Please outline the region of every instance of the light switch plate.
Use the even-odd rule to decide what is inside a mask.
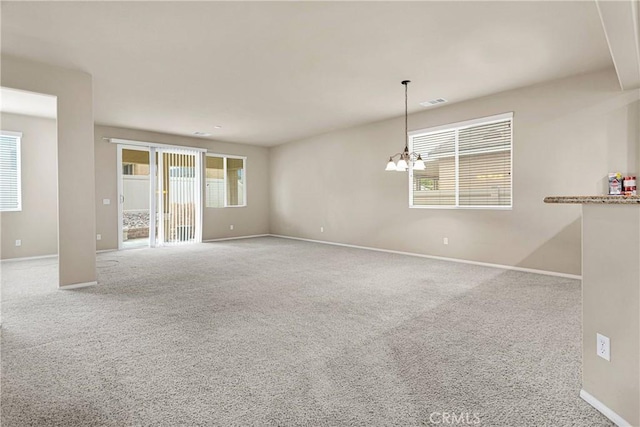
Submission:
[[[110,205],[110,199],[103,199],[103,205]]]

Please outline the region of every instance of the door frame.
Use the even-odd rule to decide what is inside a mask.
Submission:
[[[174,150],[187,150],[196,152],[195,161],[196,174],[196,197],[199,206],[196,212],[194,243],[201,243],[203,234],[204,184],[205,162],[206,149],[196,147],[182,146],[113,138],[104,138],[111,143],[116,144],[117,150],[117,192],[118,214],[118,250],[128,249],[123,246],[123,207],[124,202],[123,187],[122,149],[126,149],[149,152],[149,168],[150,190],[149,216],[150,220],[149,227],[149,247],[157,247],[163,240],[163,227],[158,227],[158,239],[156,239],[156,222],[158,218],[162,219],[162,212],[158,216],[158,206],[162,206],[160,199],[161,195],[158,191],[158,184],[162,178],[162,170],[161,165],[163,152]]]
[[[155,212],[151,210],[156,208],[155,201],[156,185],[154,177],[155,171],[155,162],[152,156],[152,151],[155,156],[155,151],[152,147],[136,145],[128,145],[117,143],[117,194],[118,216],[118,250],[129,249],[124,247],[123,232],[124,225],[123,222],[124,216],[123,212],[124,208],[123,179],[123,149],[149,152],[149,174],[150,188],[149,195],[150,199],[149,216],[150,220],[149,229],[149,243],[147,247],[155,247]],[[154,234],[152,236],[152,230]]]

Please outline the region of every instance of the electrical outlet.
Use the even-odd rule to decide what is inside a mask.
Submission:
[[[323,233],[324,231],[324,227],[321,226],[320,228],[320,232]]]
[[[105,199],[107,198],[103,199],[103,205],[110,205],[110,199]]]
[[[99,242],[101,239],[101,234],[97,234],[96,238]]]
[[[234,230],[234,225],[230,225],[230,230]]]
[[[16,240],[15,242],[15,246],[17,247],[21,246],[21,240]]]
[[[607,337],[597,333],[597,355],[605,360],[610,361],[610,339]]]
[[[443,239],[443,243],[444,245],[448,245],[449,244],[449,240],[448,237],[444,237]]]

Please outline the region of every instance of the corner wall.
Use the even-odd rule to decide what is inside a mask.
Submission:
[[[159,143],[164,144],[204,148],[213,153],[246,156],[247,206],[230,208],[203,208],[203,240],[263,234],[269,234],[269,178],[269,152],[268,148],[249,145],[228,143],[199,138],[184,137],[153,132],[95,125],[96,219],[96,233],[103,235],[101,240],[97,242],[97,250],[118,249],[118,243],[117,144],[110,143],[102,138],[116,138]],[[111,204],[103,206],[103,199],[110,199]],[[230,225],[234,225],[234,230],[230,230]]]
[[[96,280],[95,232],[95,184],[93,130],[93,105],[92,76],[84,72],[67,69],[30,61],[4,54],[1,59],[1,85],[5,87],[57,96],[58,202],[58,234],[59,286],[93,284]]]
[[[43,256],[57,254],[58,249],[57,171],[57,120],[30,116],[2,113],[0,117],[3,130],[22,132],[21,149],[21,178],[22,210],[15,212],[0,212],[1,236],[2,234],[0,259]],[[21,240],[21,247],[15,247],[15,240]]]
[[[409,118],[409,131],[512,111],[514,116],[513,169],[513,210],[409,209],[407,173],[383,171],[389,156],[404,147],[403,117],[339,131],[274,147],[271,151],[271,233],[305,238],[572,274],[581,275],[581,241],[580,206],[547,206],[542,201],[547,195],[602,194],[605,190],[606,175],[609,171],[638,172],[638,91],[620,92],[614,70],[606,70],[506,92],[413,114]],[[410,102],[417,102],[416,95],[409,92]],[[449,245],[443,245],[443,237],[449,237]]]

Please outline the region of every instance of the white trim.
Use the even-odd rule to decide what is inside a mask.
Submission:
[[[460,199],[459,170],[460,166],[459,157],[459,128],[456,128],[454,134],[454,177],[455,199],[455,207],[458,208],[460,207]]]
[[[116,252],[119,250],[117,249],[104,249],[102,250],[97,250],[96,252],[97,254],[102,253],[112,252]]]
[[[415,253],[363,246],[326,241],[316,240],[296,237],[273,234],[268,235],[274,237],[297,240],[306,241],[316,243],[347,247],[389,253],[446,261],[483,266],[487,267],[531,273],[558,277],[581,280],[583,276],[564,273],[534,269],[498,264],[489,263],[455,258],[443,257]]]
[[[268,234],[259,234],[257,235],[251,235],[234,237],[224,238],[211,239],[203,240],[202,243],[223,241],[234,240],[245,239],[263,237],[281,237],[279,236]]]
[[[195,215],[195,228],[194,243],[202,243],[203,227],[203,211],[204,207],[203,193],[205,180],[203,180],[205,171],[204,167],[205,159],[204,153],[194,153],[195,163],[195,189],[196,193],[194,198],[197,208]]]
[[[23,134],[22,132],[16,131],[9,131],[3,130],[1,131],[0,132],[3,136],[4,135],[11,137],[18,138],[22,138]]]
[[[151,148],[149,147],[161,148],[166,150],[170,150],[174,149],[181,150],[188,149],[206,153],[207,149],[189,146],[176,145],[166,144],[144,141],[129,140],[125,139],[111,138],[103,138],[111,143],[119,144],[123,144],[133,146],[144,147]]]
[[[237,159],[242,159],[246,160],[247,158],[247,156],[235,155],[225,154],[215,153],[208,151],[206,151],[206,155],[212,157],[223,157]]]
[[[57,258],[59,254],[49,254],[51,255],[46,255],[29,257],[9,258],[0,260],[0,262],[4,263],[7,262],[11,262],[26,261],[42,259]]]
[[[149,194],[149,247],[156,247],[156,225],[158,192],[157,194],[158,187],[156,154],[158,150],[154,147],[150,147],[149,150]]]
[[[62,286],[59,285],[58,288],[60,290],[66,290],[82,288],[97,285],[98,283],[97,281],[93,281],[91,282],[87,282],[74,284]]]
[[[123,249],[123,180],[123,168],[122,163],[124,146],[120,144],[117,147],[116,167],[117,177],[117,208],[118,224],[117,228],[118,238],[118,249]]]
[[[408,132],[409,136],[428,134],[446,130],[461,129],[479,124],[489,124],[509,119],[513,119],[514,113],[512,112],[505,113],[477,118],[464,121],[449,123],[437,126],[415,130]]]
[[[223,158],[223,207],[212,207],[206,206],[206,185],[202,185],[205,192],[205,196],[202,204],[203,208],[217,209],[226,208],[240,208],[247,207],[247,181],[248,183],[247,174],[247,156],[234,155],[222,154],[207,152],[205,156],[203,167],[205,176],[205,180],[204,183],[206,184],[206,157]],[[235,205],[228,205],[227,159],[239,159],[243,160],[243,204]]]
[[[16,182],[17,202],[17,206],[14,208],[0,209],[0,212],[22,212],[22,164],[21,151],[21,140],[24,133],[17,131],[12,131],[0,130],[0,136],[6,136],[10,138],[14,138],[16,146]]]
[[[462,206],[446,205],[431,205],[433,206],[425,205],[413,205],[408,208],[415,209],[439,209],[462,210],[504,210],[506,211],[513,210],[512,206],[503,205],[493,206],[478,206],[466,205]]]
[[[631,424],[619,415],[609,408],[596,398],[587,392],[583,388],[580,391],[580,397],[597,410],[614,423],[620,427],[631,427]]]

